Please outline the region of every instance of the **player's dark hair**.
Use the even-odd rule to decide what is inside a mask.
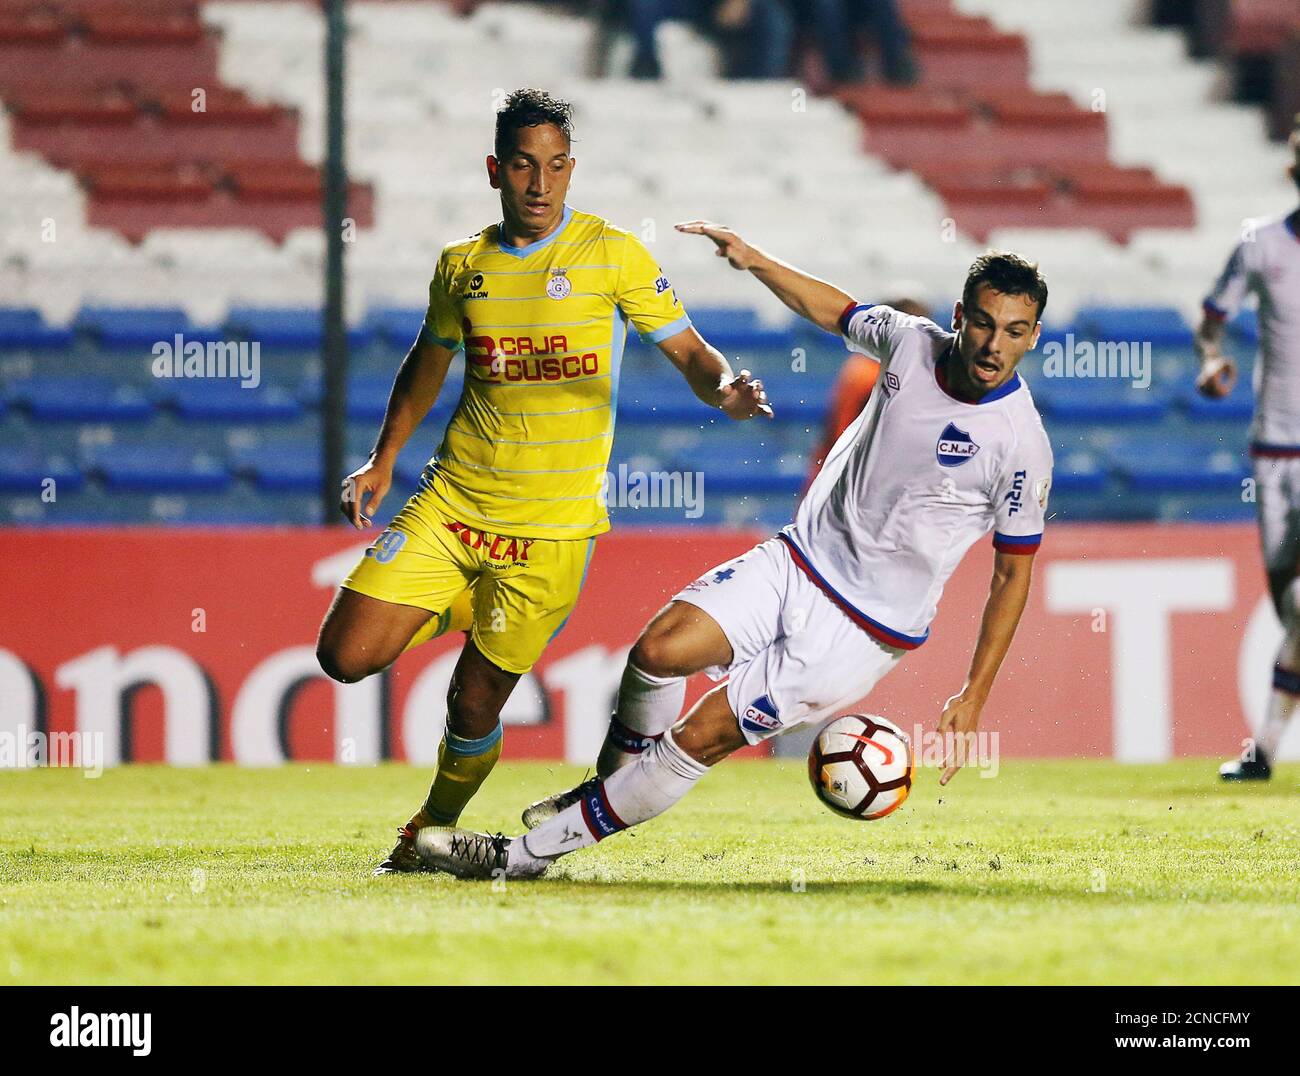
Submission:
[[[971,264],[962,293],[963,307],[970,307],[979,286],[986,284],[994,290],[1004,294],[1029,296],[1037,304],[1037,317],[1040,321],[1048,299],[1047,284],[1039,271],[1037,263],[1031,263],[1011,252],[990,251],[980,256]]]
[[[572,105],[538,89],[526,88],[511,92],[496,115],[494,154],[499,161],[504,161],[517,147],[517,133],[520,128],[552,123],[564,134],[567,140],[572,140]]]

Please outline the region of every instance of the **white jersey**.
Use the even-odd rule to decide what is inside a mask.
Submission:
[[[942,361],[956,337],[928,319],[909,316],[889,307],[854,305],[846,309],[839,325],[849,348],[878,358],[882,365],[875,389],[860,416],[842,433],[800,506],[795,521],[780,533],[800,568],[862,628],[887,645],[911,650],[925,641],[945,583],[971,545],[992,529],[998,551],[1033,554],[1041,542],[1052,469],[1052,450],[1028,388],[1018,373],[975,405],[961,401],[947,392]]]
[[[1235,315],[1249,292],[1258,296],[1260,355],[1254,374],[1256,406],[1250,432],[1252,455],[1300,455],[1300,231],[1300,210],[1288,217],[1250,222],[1249,238],[1241,240],[1203,306],[1208,316],[1222,320]]]

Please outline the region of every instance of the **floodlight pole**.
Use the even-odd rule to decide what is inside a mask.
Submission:
[[[324,392],[321,415],[323,437],[322,516],[326,523],[346,522],[339,510],[340,484],[344,476],[348,350],[345,322],[344,228],[347,215],[347,179],[344,154],[345,0],[325,0],[326,32],[325,40],[326,134],[322,212],[326,246],[323,320],[323,370]]]

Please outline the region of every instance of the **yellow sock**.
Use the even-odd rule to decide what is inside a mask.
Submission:
[[[500,724],[491,733],[479,739],[465,739],[448,732],[440,745],[438,769],[423,810],[435,825],[455,825],[463,809],[485,780],[500,756],[502,744],[502,728]]]
[[[408,650],[450,631],[469,631],[473,622],[473,590],[468,588],[455,597],[450,606],[441,613],[431,615],[429,619],[412,637],[404,649]]]

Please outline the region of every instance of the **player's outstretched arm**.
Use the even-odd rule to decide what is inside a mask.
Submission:
[[[735,420],[749,419],[759,414],[772,418],[773,412],[760,379],[752,379],[749,370],[743,370],[736,376],[725,357],[705,341],[692,326],[658,343],[660,350],[682,374],[697,397],[710,406],[718,408]]]
[[[839,334],[839,320],[846,307],[855,301],[853,297],[831,284],[810,275],[769,255],[744,241],[730,228],[707,221],[693,221],[676,224],[676,229],[682,232],[707,236],[716,244],[718,257],[725,257],[734,268],[751,272],[795,313],[828,332]]]
[[[414,430],[428,413],[441,390],[454,352],[446,347],[428,340],[422,334],[412,346],[398,370],[378,437],[368,461],[343,481],[340,508],[357,529],[369,527],[376,511],[392,484],[392,473],[398,454]]]
[[[999,551],[995,555],[995,564],[989,595],[985,605],[977,642],[965,685],[959,693],[947,700],[939,722],[939,734],[955,733],[959,736],[976,731],[981,712],[1000,666],[1010,646],[1027,600],[1032,572],[1033,554],[1012,554]],[[944,785],[956,774],[961,764],[961,754],[949,752],[939,784]]]

